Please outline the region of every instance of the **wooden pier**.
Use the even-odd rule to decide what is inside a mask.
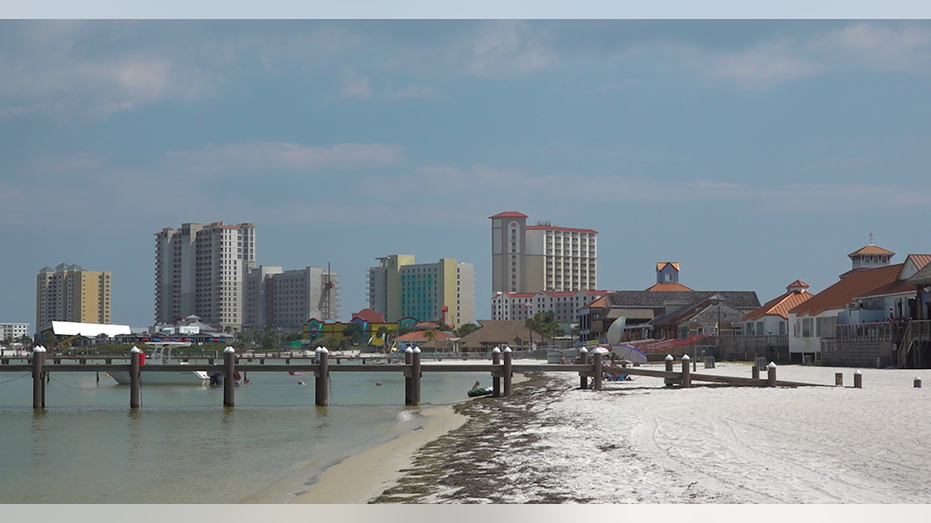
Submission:
[[[229,347],[223,352],[223,365],[213,365],[209,363],[141,365],[141,350],[135,347],[130,352],[129,363],[89,363],[85,360],[75,364],[59,363],[46,364],[46,349],[37,346],[27,364],[18,365],[7,362],[0,367],[3,372],[31,372],[33,380],[33,409],[45,409],[45,386],[51,372],[130,372],[130,408],[139,409],[143,374],[153,372],[220,371],[224,377],[223,406],[235,407],[235,376],[237,372],[312,372],[315,378],[315,405],[324,407],[328,405],[327,381],[332,372],[403,372],[405,377],[405,406],[417,406],[421,405],[421,380],[424,372],[471,372],[490,373],[493,384],[493,397],[511,395],[513,373],[546,372],[566,372],[579,373],[581,389],[603,390],[603,376],[623,374],[664,378],[667,387],[690,388],[693,381],[728,384],[737,386],[778,387],[829,386],[776,380],[776,365],[769,364],[765,378],[759,377],[758,368],[753,366],[754,374],[751,378],[693,373],[688,355],[682,357],[680,370],[675,370],[672,356],[667,356],[665,370],[646,369],[639,367],[604,365],[604,352],[596,350],[589,354],[583,349],[580,353],[580,362],[571,364],[513,364],[511,351],[507,347],[503,352],[496,349],[492,352],[492,360],[479,363],[422,365],[422,354],[418,348],[405,350],[403,364],[365,363],[349,365],[332,365],[327,349],[317,349],[315,358],[286,364],[242,363],[243,357],[237,357],[233,348]],[[855,375],[855,388],[862,387],[862,376]]]

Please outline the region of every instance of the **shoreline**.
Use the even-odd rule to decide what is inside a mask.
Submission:
[[[361,453],[350,456],[329,467],[322,472],[314,483],[308,485],[306,491],[295,494],[288,504],[366,504],[397,483],[403,475],[403,471],[412,464],[415,454],[426,444],[462,426],[468,420],[466,416],[456,413],[452,404],[423,409],[420,414],[428,418],[422,426]]]
[[[423,409],[418,413],[426,419],[420,427],[363,451],[340,460],[325,469],[310,483],[305,483],[306,489],[293,495],[287,504],[364,504],[377,501],[387,491],[396,487],[407,475],[424,449],[459,431],[472,419],[472,415],[460,413],[476,399],[464,399],[453,404],[432,406]],[[524,374],[515,374],[512,383],[515,387],[529,379]]]

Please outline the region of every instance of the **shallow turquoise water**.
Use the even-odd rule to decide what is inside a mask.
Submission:
[[[0,503],[198,503],[283,502],[302,488],[300,483],[283,487],[279,482],[289,477],[310,478],[332,462],[422,425],[419,408],[404,408],[403,373],[331,373],[330,407],[314,407],[314,375],[291,376],[286,373],[250,372],[251,384],[236,388],[236,408],[224,409],[222,387],[186,386],[151,386],[142,388],[142,409],[129,410],[129,389],[101,373],[99,384],[95,373],[53,373],[46,391],[46,410],[35,413],[32,408],[32,379],[22,374],[0,370]],[[487,374],[426,372],[422,384],[424,406],[447,404],[462,400],[476,378],[488,381]]]

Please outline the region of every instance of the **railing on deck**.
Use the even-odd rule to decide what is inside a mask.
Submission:
[[[901,340],[898,350],[898,367],[903,368],[907,366],[909,356],[913,354],[914,349],[922,342],[927,342],[931,341],[931,320],[914,320],[908,322]],[[918,367],[917,362],[914,366]]]

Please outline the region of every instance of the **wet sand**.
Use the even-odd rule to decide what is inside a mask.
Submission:
[[[366,503],[379,495],[382,491],[393,486],[402,475],[402,471],[410,466],[415,452],[425,444],[459,427],[466,421],[466,417],[455,413],[452,406],[431,407],[422,411],[422,415],[429,418],[421,428],[400,436],[365,452],[347,458],[323,472],[317,481],[309,486],[306,492],[297,495],[289,502],[295,504],[351,504]]]

